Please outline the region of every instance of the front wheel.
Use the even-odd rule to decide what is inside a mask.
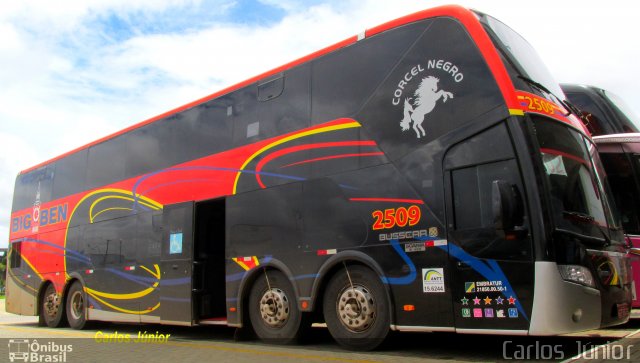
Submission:
[[[49,283],[43,295],[41,303],[40,316],[46,326],[52,328],[56,328],[62,326],[64,322],[65,308],[62,300],[62,295],[56,292],[56,290],[53,284]]]
[[[248,308],[250,320],[253,328],[258,337],[263,340],[280,344],[288,344],[298,341],[302,329],[302,313],[298,308],[295,294],[293,288],[285,274],[275,270],[267,270],[258,277],[251,289]]]
[[[378,276],[371,269],[358,265],[353,265],[345,268],[332,277],[325,291],[323,305],[324,318],[330,333],[338,343],[347,348],[357,350],[373,350],[384,341],[389,332],[390,324],[390,316],[388,302],[384,286]]]
[[[86,296],[82,285],[79,281],[75,281],[71,286],[68,293],[66,301],[66,314],[70,327],[76,329],[83,329],[86,324]]]

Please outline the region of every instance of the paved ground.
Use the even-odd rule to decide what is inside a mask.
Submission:
[[[21,352],[38,353],[32,357],[44,361],[56,359],[61,362],[122,362],[151,361],[155,363],[168,362],[237,362],[316,362],[320,361],[343,362],[424,362],[443,360],[463,362],[509,360],[519,360],[527,357],[536,359],[551,358],[556,361],[597,362],[610,361],[622,355],[624,360],[640,362],[640,320],[622,328],[584,333],[580,336],[573,336],[546,338],[440,334],[394,334],[384,348],[374,352],[350,352],[340,348],[323,328],[313,329],[307,338],[308,343],[295,346],[281,346],[265,344],[259,341],[234,341],[234,329],[223,327],[198,327],[190,328],[148,325],[96,324],[90,329],[78,331],[67,328],[53,329],[37,327],[37,317],[24,317],[6,313],[4,307],[4,301],[0,299],[0,362],[9,361],[11,351],[16,362],[31,361],[35,360],[19,360]],[[148,335],[157,333],[167,338],[149,342]],[[136,341],[139,334],[148,338]],[[580,358],[573,358],[579,353],[584,353]]]

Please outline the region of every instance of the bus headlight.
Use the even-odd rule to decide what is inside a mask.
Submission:
[[[588,268],[578,265],[558,265],[559,272],[564,280],[576,283],[595,288],[595,283],[592,275]]]

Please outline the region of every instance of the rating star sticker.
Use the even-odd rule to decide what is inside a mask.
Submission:
[[[480,300],[477,296],[473,299],[474,305],[480,305],[481,298]]]
[[[461,299],[462,305],[468,305],[469,299],[468,299],[465,297],[464,297]]]
[[[492,299],[487,296],[484,300],[483,298],[485,305],[491,305],[491,303]]]
[[[501,296],[497,296],[499,297],[495,299],[497,304],[498,304],[502,305],[504,301],[504,300]]]
[[[507,299],[510,305],[514,305],[516,300],[516,299],[511,296]]]

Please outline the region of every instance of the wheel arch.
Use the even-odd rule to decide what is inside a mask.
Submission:
[[[318,312],[322,310],[322,297],[327,286],[332,277],[347,265],[360,265],[370,269],[379,277],[383,285],[389,308],[390,323],[394,324],[395,320],[395,312],[393,295],[389,285],[385,280],[383,270],[379,264],[372,258],[368,255],[360,251],[344,251],[330,257],[321,267],[318,273],[318,277],[313,283],[311,295],[310,310]]]
[[[300,295],[299,289],[293,278],[293,274],[289,268],[281,261],[277,259],[271,259],[267,262],[262,263],[258,266],[248,271],[248,273],[244,276],[239,285],[237,295],[237,301],[238,327],[243,327],[246,316],[248,303],[249,293],[254,282],[263,274],[265,269],[270,270],[277,270],[284,274],[290,282],[294,291],[296,304],[298,304]]]

